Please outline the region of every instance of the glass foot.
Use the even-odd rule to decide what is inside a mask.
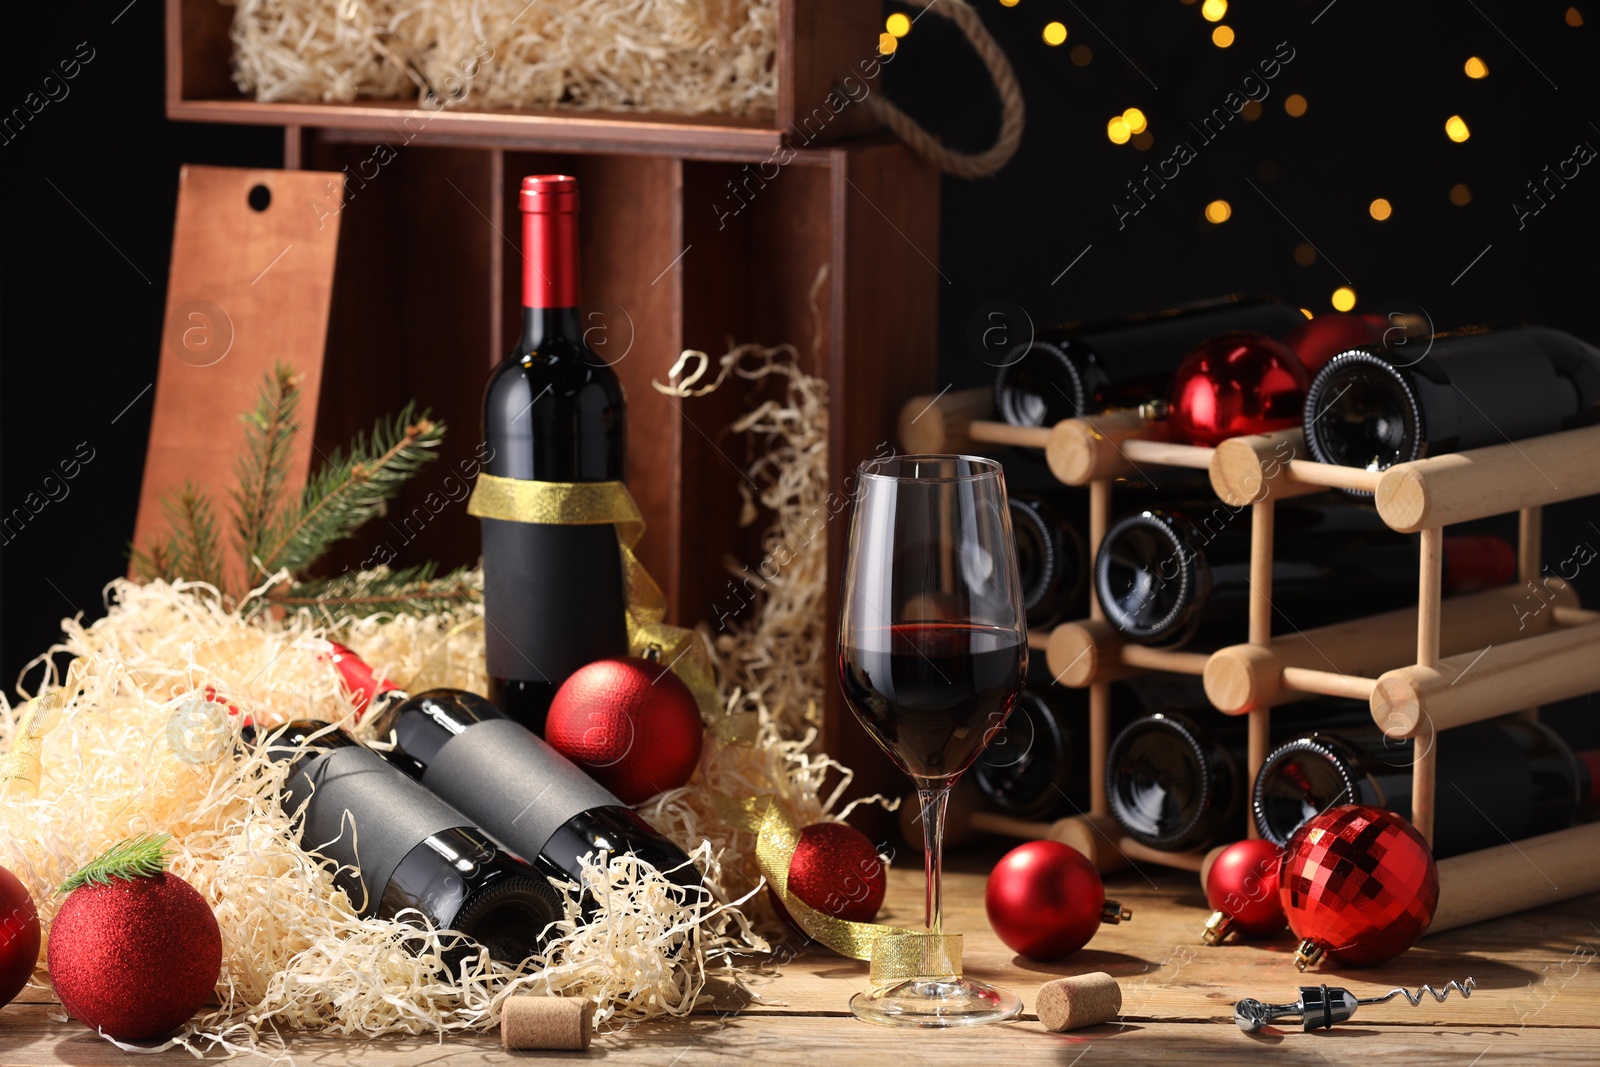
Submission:
[[[850,1001],[851,1012],[858,1018],[883,1025],[917,1027],[948,1027],[978,1025],[1003,1021],[1018,1015],[1022,1007],[1020,998],[1006,990],[962,978],[943,979],[912,979],[894,985],[856,994]]]

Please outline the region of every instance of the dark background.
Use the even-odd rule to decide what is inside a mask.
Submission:
[[[1041,323],[1157,307],[1230,291],[1268,292],[1320,312],[1337,286],[1352,285],[1362,310],[1423,309],[1440,328],[1474,322],[1536,320],[1600,340],[1591,254],[1600,218],[1600,161],[1585,169],[1520,230],[1512,202],[1581,141],[1600,147],[1592,25],[1568,26],[1565,3],[1382,3],[1375,0],[1235,1],[1224,20],[1238,35],[1230,49],[1216,48],[1197,1],[972,1],[1017,68],[1028,107],[1028,128],[1018,156],[994,179],[944,182],[940,307],[941,381],[980,385],[990,371],[967,347],[967,323],[983,303],[1004,298]],[[249,166],[281,165],[281,130],[168,123],[163,116],[163,5],[156,0],[15,8],[5,43],[0,113],[7,113],[86,41],[93,54],[69,88],[0,148],[0,514],[9,512],[84,441],[96,452],[62,501],[49,504],[0,554],[0,682],[9,690],[25,662],[49,646],[63,615],[101,613],[101,587],[125,568],[148,429],[159,338],[179,164],[186,162]],[[999,114],[985,71],[952,24],[932,14],[917,21],[885,75],[888,94],[957,147],[986,148]],[[1189,130],[1282,43],[1294,48],[1255,121],[1235,120],[1209,145]],[[1111,205],[1143,168],[1167,157],[1181,138],[1199,154],[1122,230]],[[1545,555],[1558,561],[1591,537],[1592,500],[1549,509]],[[1154,145],[1146,151],[1107,140],[1106,120],[1133,105],[1147,113]],[[1450,114],[1466,118],[1472,139],[1455,145],[1443,133]],[[1226,224],[1206,223],[1203,206],[1220,197],[1233,207]],[[1065,45],[1048,47],[1040,33],[1052,18],[1069,27]],[[1587,603],[1600,600],[1600,576],[1585,571],[1576,582]],[[1380,195],[1395,205],[1390,221],[1372,221],[1367,204]],[[1486,60],[1490,76],[1474,82],[1462,70],[1471,54]],[[1282,104],[1291,92],[1308,98],[1306,115],[1291,119]],[[1455,207],[1447,194],[1457,182],[1470,186],[1471,204]],[[1321,249],[1308,267],[1293,258],[1302,241]],[[1085,66],[1070,58],[1080,45],[1093,52]]]

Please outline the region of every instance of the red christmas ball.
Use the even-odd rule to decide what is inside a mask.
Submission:
[[[1314,376],[1336,355],[1352,349],[1381,344],[1389,323],[1380,317],[1340,313],[1328,313],[1313,317],[1283,334],[1281,340],[1299,359],[1309,374]]]
[[[1175,441],[1212,447],[1231,437],[1268,432],[1300,425],[1310,377],[1300,360],[1284,345],[1265,334],[1238,331],[1209,339],[1194,348],[1175,373],[1170,386],[1168,423]]]
[[[1279,872],[1280,897],[1290,928],[1302,942],[1297,956],[1303,968],[1325,954],[1342,964],[1374,964],[1397,956],[1416,942],[1430,925],[1440,895],[1437,867],[1427,843],[1408,821],[1391,812],[1363,805],[1347,805],[1328,810],[1302,824],[1287,842]]]
[[[1080,949],[1093,937],[1105,917],[1106,903],[1102,879],[1087,858],[1067,844],[1048,840],[1025,843],[1003,856],[988,879],[985,892],[986,911],[992,927],[1002,942],[1022,956],[1044,960],[1060,958]]]
[[[1249,839],[1230,845],[1217,855],[1206,877],[1205,890],[1209,906],[1226,917],[1226,925],[1219,933],[1224,937],[1229,930],[1236,930],[1245,937],[1267,937],[1285,928],[1286,921],[1279,895],[1278,873],[1282,852],[1279,846],[1263,839]]]
[[[67,897],[51,925],[47,955],[51,978],[62,1004],[72,1016],[120,1041],[136,1041],[160,1037],[180,1027],[205,1005],[219,979],[222,957],[221,933],[211,907],[185,880],[165,872],[151,876],[112,879],[109,883],[80,886]]]
[[[790,862],[788,873],[788,890],[812,908],[839,919],[858,922],[873,922],[882,904],[886,893],[887,869],[875,846],[865,834],[846,823],[824,822],[805,827]],[[774,892],[771,896],[780,915],[799,928]]]
[[[697,766],[703,742],[703,726],[696,700],[686,685],[664,665],[633,657],[617,657],[588,664],[570,676],[557,692],[549,710],[544,736],[549,744],[577,764],[625,803],[637,804],[661,792],[686,785]]]
[[[40,925],[35,905],[25,886],[9,871],[0,866],[0,1007],[8,1004],[27,984],[37,964],[41,945]]]

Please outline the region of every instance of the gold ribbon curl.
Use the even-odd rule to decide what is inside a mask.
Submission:
[[[870,980],[879,986],[913,979],[954,978],[962,973],[962,935],[933,932],[925,928],[905,929],[877,923],[856,922],[833,917],[808,905],[788,890],[788,870],[802,832],[769,794],[741,799],[719,798],[718,805],[724,818],[737,828],[756,834],[756,852],[761,871],[777,893],[792,918],[808,936],[846,957],[870,961]]]
[[[663,662],[690,688],[704,717],[713,719],[721,714],[708,653],[692,630],[665,624],[666,599],[659,586],[639,562],[633,550],[643,536],[647,525],[625,484],[618,482],[561,483],[506,478],[479,472],[467,512],[480,518],[527,523],[567,525],[614,525],[622,552],[628,588],[627,630],[630,653],[638,657],[658,648]]]

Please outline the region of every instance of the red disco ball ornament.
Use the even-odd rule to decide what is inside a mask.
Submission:
[[[857,922],[870,922],[875,919],[886,895],[887,868],[872,841],[860,831],[845,823],[823,822],[804,827],[789,866],[787,887],[790,893],[812,908],[838,919]],[[798,927],[774,891],[772,899],[779,914]]]
[[[985,892],[986,913],[997,936],[1011,949],[1028,958],[1047,960],[1060,958],[1083,948],[1103,923],[1117,923],[1132,916],[1114,901],[1107,901],[1100,876],[1086,857],[1065,843],[1045,840],[1025,843],[1003,856],[988,879]]]
[[[1343,313],[1328,313],[1313,317],[1282,335],[1281,342],[1297,356],[1310,376],[1314,376],[1336,355],[1349,350],[1383,344],[1389,323],[1381,317]]]
[[[1295,956],[1301,970],[1327,956],[1340,964],[1377,964],[1401,954],[1419,939],[1432,921],[1439,894],[1438,870],[1428,845],[1412,825],[1397,814],[1365,805],[1347,805],[1328,810],[1302,824],[1287,842],[1279,872],[1280,899],[1291,930],[1301,941]]]
[[[1168,422],[1174,441],[1212,447],[1231,437],[1269,432],[1301,425],[1306,392],[1311,380],[1302,362],[1286,346],[1264,334],[1237,331],[1210,339],[1195,347],[1175,373],[1170,386]]]
[[[1207,923],[1203,937],[1207,943],[1217,944],[1235,931],[1247,938],[1268,937],[1284,929],[1287,922],[1279,896],[1278,874],[1282,853],[1280,847],[1262,839],[1249,839],[1227,846],[1214,859],[1204,882],[1208,905],[1215,910]]]
[[[618,657],[592,662],[572,674],[558,690],[552,702],[545,727],[545,740],[627,804],[637,804],[661,792],[686,785],[698,764],[703,741],[703,726],[696,700],[685,684],[664,665],[635,657]]]

